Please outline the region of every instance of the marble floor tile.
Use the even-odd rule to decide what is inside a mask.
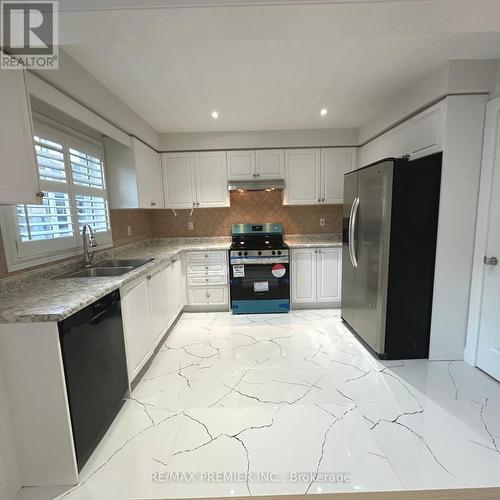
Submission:
[[[19,495],[20,499],[66,498],[72,500],[227,496],[357,491],[367,491],[485,486],[500,486],[500,384],[482,372],[462,362],[430,362],[426,360],[380,361],[371,355],[341,322],[339,310],[306,310],[283,315],[232,315],[228,313],[184,313],[167,339],[82,472],[79,486],[67,488],[24,488]]]

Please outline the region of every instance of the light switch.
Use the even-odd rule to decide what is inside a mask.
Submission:
[[[194,229],[194,225],[192,221],[188,221],[188,230],[192,230]]]
[[[319,222],[320,226],[325,226],[325,218],[320,218]]]

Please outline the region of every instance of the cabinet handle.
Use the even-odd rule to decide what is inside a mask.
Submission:
[[[325,198],[322,198],[322,202],[325,202]]]
[[[321,202],[321,198],[317,198],[319,199],[316,201]]]
[[[156,203],[155,202],[151,202],[150,205],[152,206],[156,206]]]
[[[260,177],[260,174],[258,173],[257,172],[256,177]]]
[[[209,269],[208,266],[205,266],[205,269],[208,270]]]
[[[174,263],[176,262],[176,259],[171,259],[171,262]]]
[[[200,203],[198,201],[197,204],[198,208],[200,205]]]
[[[45,193],[40,191],[41,192],[37,192],[36,194],[36,197],[40,198],[44,198],[45,197]]]
[[[203,256],[206,258],[208,258],[208,255],[206,254]]]
[[[149,274],[147,277],[147,280],[151,280],[152,278],[151,274],[150,276]]]
[[[197,206],[196,205],[195,201],[194,203],[193,201],[193,207]]]

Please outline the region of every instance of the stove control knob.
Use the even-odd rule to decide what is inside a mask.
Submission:
[[[239,256],[242,256],[243,254],[240,250],[238,253]]]
[[[244,255],[247,256],[248,254],[247,250],[246,252],[245,250]]]
[[[272,255],[276,255],[276,251],[274,249],[272,252]]]
[[[282,251],[281,253],[281,250],[278,250],[277,254],[278,252],[278,255],[281,255]]]
[[[259,250],[257,253],[259,254],[257,255],[262,255],[262,251]]]

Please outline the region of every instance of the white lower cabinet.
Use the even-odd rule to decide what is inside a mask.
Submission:
[[[228,283],[227,252],[223,251],[194,251],[186,253],[186,267],[188,298],[188,304],[193,310],[214,309],[227,310],[229,305],[228,300]]]
[[[190,287],[188,293],[189,304],[193,306],[205,306],[209,305],[216,306],[214,305],[227,306],[228,304],[228,292],[227,285],[223,287],[197,287],[199,288]]]
[[[184,292],[185,286],[180,259],[173,259],[169,265],[160,269],[156,270],[121,289],[122,309],[126,345],[129,376],[130,382],[134,379],[153,353],[158,343],[181,311],[184,305]]]
[[[341,297],[341,248],[304,248],[304,249],[292,249],[292,273],[291,277],[292,291],[292,306],[304,307],[318,305],[339,305]]]

